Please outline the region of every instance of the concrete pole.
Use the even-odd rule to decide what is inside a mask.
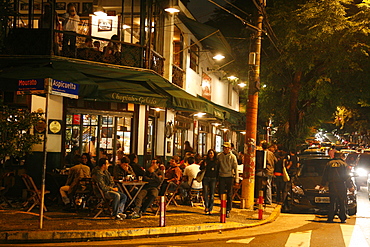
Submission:
[[[255,168],[256,141],[257,137],[257,124],[258,102],[258,93],[260,77],[260,60],[262,28],[263,14],[259,11],[257,22],[258,31],[254,35],[251,48],[251,54],[254,54],[253,62],[250,62],[249,87],[246,114],[246,131],[244,149],[245,156],[244,163],[244,178],[242,182],[242,196],[245,200],[245,207],[248,209],[253,209],[254,203]],[[262,8],[263,5],[263,0],[259,0]]]

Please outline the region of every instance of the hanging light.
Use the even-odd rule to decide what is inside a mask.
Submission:
[[[221,54],[218,54],[214,56],[213,59],[218,60],[218,61],[224,59],[225,57],[225,56]]]

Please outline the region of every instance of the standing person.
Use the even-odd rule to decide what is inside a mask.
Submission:
[[[237,165],[238,167],[237,159],[233,153],[232,155],[231,148],[231,144],[228,142],[224,142],[223,147],[223,152],[219,153],[217,157],[219,161],[219,194],[227,194],[227,198],[226,217],[229,218],[230,216],[230,212],[232,208],[232,200],[233,190],[234,176],[236,176],[236,180],[238,181]]]
[[[189,152],[193,154],[194,152],[194,150],[191,146],[189,141],[185,141],[184,144],[184,153],[185,153]]]
[[[333,160],[329,161],[325,167],[321,183],[320,189],[324,189],[324,187],[329,183],[329,189],[330,203],[327,222],[332,223],[338,207],[339,207],[339,217],[342,223],[346,223],[347,215],[346,217],[347,205],[347,187],[350,191],[354,191],[354,186],[348,171],[347,168],[347,164],[343,161],[345,157],[345,154],[340,152],[335,152]]]
[[[96,163],[96,137],[94,136],[92,136],[90,141],[87,143],[86,144],[84,148],[84,152],[89,154],[90,156],[93,160],[93,161],[91,162]]]
[[[95,181],[102,190],[107,198],[113,198],[112,206],[113,208],[113,214],[116,220],[123,220],[128,216],[125,214],[123,214],[125,204],[127,200],[127,196],[123,193],[119,191],[115,184],[111,175],[108,170],[110,164],[106,158],[101,158],[98,163],[93,172],[92,177],[93,181]]]
[[[213,207],[214,203],[214,197],[217,179],[218,179],[219,171],[219,165],[216,152],[212,149],[209,149],[206,158],[200,164],[200,170],[204,170],[205,168],[205,173],[202,181],[203,191],[203,195],[205,203],[205,214],[212,214]]]
[[[328,150],[328,155],[331,156],[329,157],[333,159],[336,152],[337,151],[335,145],[332,145],[329,151]]]
[[[76,48],[76,34],[78,30],[78,25],[80,21],[80,17],[77,14],[75,6],[73,3],[68,3],[67,8],[67,12],[61,17],[63,18],[62,23],[64,33],[62,51],[64,56],[69,55],[70,55],[75,58]]]
[[[287,195],[286,184],[288,184],[284,181],[283,174],[283,167],[286,166],[287,162],[287,154],[282,152],[280,152],[277,156],[277,162],[275,166],[274,173],[274,179],[276,187],[276,202],[280,204],[284,202]]]
[[[288,172],[291,179],[294,180],[297,173],[299,166],[300,168],[300,163],[299,158],[296,154],[296,150],[294,149],[290,151],[288,156],[287,157],[287,161],[288,163],[286,167]]]
[[[265,148],[266,156],[266,165],[265,172],[267,177],[266,184],[265,203],[265,204],[270,205],[271,205],[272,201],[272,182],[275,165],[277,161],[277,159],[274,153],[276,148],[276,145],[274,144],[270,144],[266,150]],[[263,144],[263,147],[266,147],[267,142],[266,144]]]

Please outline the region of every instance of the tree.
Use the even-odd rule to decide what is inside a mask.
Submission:
[[[30,112],[25,109],[12,109],[5,105],[0,101],[0,163],[3,163],[7,157],[16,159],[21,158],[28,154],[32,153],[32,146],[35,144],[39,144],[43,141],[38,133],[33,133],[33,127],[42,121],[42,113]]]

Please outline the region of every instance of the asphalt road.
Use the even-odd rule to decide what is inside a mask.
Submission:
[[[228,246],[289,247],[348,247],[370,247],[370,203],[367,196],[366,188],[363,186],[358,195],[358,211],[357,215],[350,218],[346,224],[336,223],[326,223],[326,216],[322,215],[306,214],[281,214],[279,218],[273,223],[251,228],[238,230],[194,235],[186,235],[169,237],[134,239],[130,240],[108,241],[86,242],[60,243],[53,243],[52,246],[133,246],[137,247],[146,246],[172,247],[183,246]],[[5,246],[51,246],[49,242],[48,244],[12,245]]]

